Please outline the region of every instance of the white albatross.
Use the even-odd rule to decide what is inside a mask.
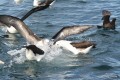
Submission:
[[[40,61],[42,58],[44,54],[44,51],[41,49],[37,48],[37,46],[35,44],[39,43],[37,42],[42,42],[40,43],[44,42],[44,39],[40,38],[33,33],[24,22],[23,22],[18,18],[12,16],[6,15],[0,15],[0,22],[1,22],[6,25],[9,26],[9,25],[14,26],[14,27],[26,40],[30,45],[26,46],[26,58],[29,60],[35,60]],[[31,47],[32,45],[32,49]]]
[[[54,44],[62,47],[72,52],[77,55],[78,54],[82,54],[80,53],[85,54],[86,54],[93,48],[95,48],[96,44],[90,41],[84,41],[78,42],[63,40],[68,36],[76,34],[79,34],[93,27],[94,26],[83,25],[85,26],[75,25],[74,26],[70,26],[64,27],[56,34],[51,38],[54,39]]]

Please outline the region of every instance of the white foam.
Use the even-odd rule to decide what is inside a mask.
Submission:
[[[51,46],[51,48],[49,48],[45,54],[45,59],[47,62],[51,61],[61,54],[62,54],[62,49],[54,45],[55,46]]]
[[[57,56],[58,56],[62,53],[62,49],[59,47],[55,45],[53,45],[53,41],[48,41],[50,42],[46,41],[48,42],[46,43],[42,46],[41,47],[38,43],[37,46],[38,47],[44,51],[45,53],[45,55],[44,60],[48,61],[48,62],[52,60]]]
[[[44,50],[45,53],[43,59],[48,62],[52,61],[55,57],[59,56],[62,52],[62,49],[54,45],[53,44],[52,46],[53,42],[48,42],[50,43],[43,45],[45,46],[37,46],[41,49]],[[15,49],[15,50],[8,51],[7,53],[12,56],[12,62],[18,63],[19,64],[25,62],[27,60],[25,54],[25,48],[21,48],[20,50]]]
[[[25,48],[23,48],[19,50],[14,49],[16,50],[13,50],[7,52],[7,53],[12,56],[13,59],[11,61],[16,63],[20,63],[19,64],[24,62],[26,60],[25,53]]]

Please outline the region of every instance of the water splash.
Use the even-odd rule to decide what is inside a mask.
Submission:
[[[52,61],[52,60],[61,54],[62,54],[62,49],[59,47],[55,45],[53,45],[53,41],[49,41],[49,43],[48,43],[43,46],[37,46],[41,49],[44,50],[45,53],[44,60],[48,62]]]
[[[17,63],[20,64],[24,62],[25,62],[26,59],[25,54],[25,48],[21,48],[20,50],[16,50],[15,48],[15,50],[11,50],[7,52],[8,54],[12,56],[12,58],[11,62]]]
[[[62,49],[54,45],[51,44],[54,44],[50,42],[50,43],[43,46],[39,46],[39,48],[45,51],[45,56],[44,54],[43,60],[48,61],[46,62],[50,62],[51,61],[62,53]],[[27,60],[25,54],[25,48],[21,48],[20,50],[16,50],[18,49],[8,51],[7,53],[12,56],[12,61],[11,59],[12,62],[20,64],[26,61]]]

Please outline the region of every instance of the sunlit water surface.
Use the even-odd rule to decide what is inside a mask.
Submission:
[[[111,18],[117,17],[116,28],[117,26],[116,31],[111,31],[99,30],[95,28],[89,30],[84,33],[74,36],[68,38],[68,40],[77,40],[75,41],[89,40],[93,41],[97,44],[96,49],[92,49],[90,53],[85,55],[79,55],[77,56],[70,52],[59,48],[57,47],[52,47],[52,49],[51,49],[46,46],[44,48],[48,49],[48,51],[45,56],[40,62],[32,61],[27,61],[25,57],[25,49],[21,47],[26,44],[26,43],[25,39],[18,34],[17,35],[14,40],[8,39],[0,38],[0,60],[4,61],[5,63],[4,65],[0,65],[0,80],[119,80],[120,78],[120,24],[120,19],[119,21],[120,14],[120,10],[119,4],[120,6],[120,1],[118,0],[65,0],[56,0],[55,4],[50,8],[43,11],[32,14],[29,18],[24,21],[34,33],[41,37],[49,38],[49,39],[58,31],[63,27],[65,26],[74,25],[81,25],[85,24],[100,25],[102,24],[101,18],[102,16],[101,11],[106,9],[110,11],[111,11],[112,15]],[[3,14],[15,16],[20,18],[28,11],[32,8],[32,0],[24,0],[21,4],[17,5],[12,1],[14,0],[0,0],[0,15]],[[3,28],[1,28],[0,32],[0,36],[1,36],[7,33],[5,33]]]

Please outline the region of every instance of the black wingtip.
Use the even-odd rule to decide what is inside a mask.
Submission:
[[[49,4],[53,4],[51,3],[55,1],[53,0],[46,0],[45,2],[41,4],[37,7],[33,8],[27,13],[25,14],[26,15],[21,18],[22,21],[29,17],[30,15],[38,11],[41,11],[46,9],[51,5]]]
[[[43,55],[44,53],[44,51],[36,46],[34,45],[30,45],[26,46],[27,45],[23,46],[24,48],[32,50],[34,53],[35,54]]]

